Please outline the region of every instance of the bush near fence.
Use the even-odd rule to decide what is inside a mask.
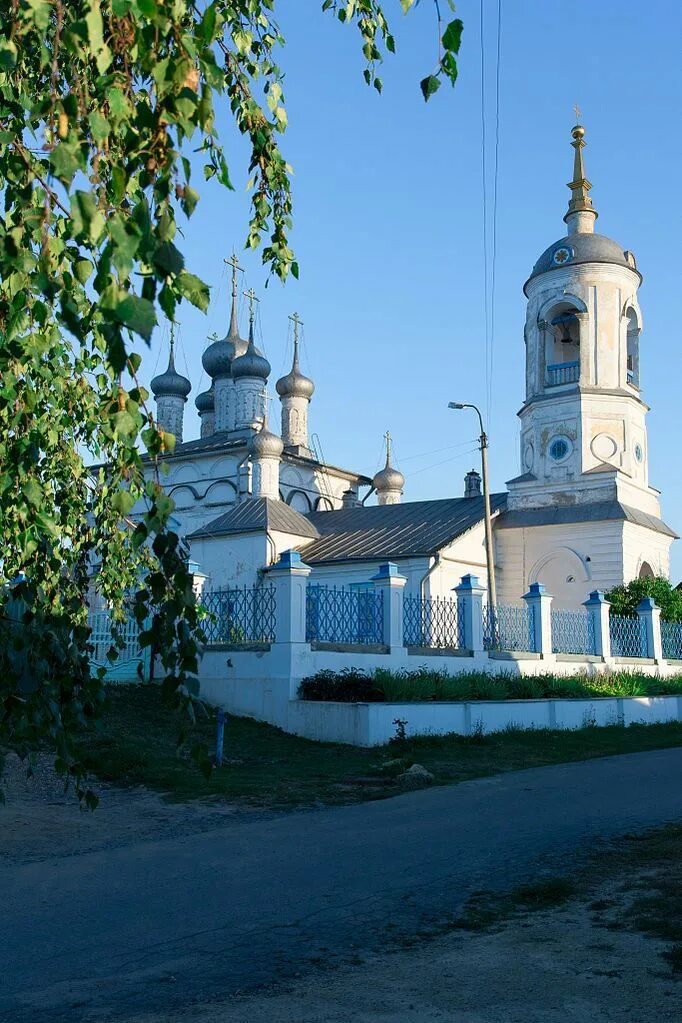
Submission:
[[[353,667],[339,672],[324,670],[302,680],[299,689],[299,699],[326,702],[447,702],[493,700],[572,699],[622,697],[649,697],[667,695],[682,695],[682,675],[667,678],[658,678],[636,673],[616,672],[592,677],[587,675],[559,676],[548,674],[533,676],[521,676],[505,673],[493,676],[485,672],[467,672],[455,675],[423,668],[412,671],[392,672],[382,668],[369,673]]]

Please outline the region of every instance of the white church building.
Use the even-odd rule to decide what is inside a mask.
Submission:
[[[669,575],[669,549],[676,534],[661,518],[659,494],[648,482],[647,406],[642,397],[639,348],[642,316],[637,297],[641,278],[633,253],[595,230],[596,219],[583,162],[584,128],[573,127],[574,166],[564,235],[542,253],[523,288],[527,299],[525,396],[520,412],[520,471],[508,483],[506,492],[491,495],[498,600],[515,605],[533,582],[543,583],[559,608],[578,608],[589,592],[646,575]],[[237,315],[237,263],[233,256],[232,309],[228,334],[208,345],[201,360],[212,385],[195,399],[201,422],[201,437],[190,441],[183,438],[183,411],[192,386],[175,368],[172,346],[168,369],[152,381],[160,425],[177,437],[176,449],[167,456],[166,488],[175,501],[175,522],[208,589],[256,584],[284,550],[295,549],[312,571],[312,581],[364,587],[384,562],[395,562],[413,596],[446,596],[467,572],[486,582],[483,505],[478,472],[467,473],[463,493],[426,501],[403,500],[405,478],[393,464],[388,437],[385,468],[373,476],[325,463],[310,443],[309,411],[315,388],[299,367],[298,318],[294,316],[294,353],[291,371],[275,383],[282,412],[278,435],[266,413],[270,364],[254,343],[253,292],[247,339],[241,337]]]

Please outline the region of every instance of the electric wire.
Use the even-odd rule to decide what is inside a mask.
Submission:
[[[500,122],[500,78],[501,54],[502,0],[497,0],[497,32],[495,78],[495,131],[493,177],[492,241],[491,268],[490,323],[491,336],[490,341],[490,365],[488,377],[488,394],[487,399],[489,424],[492,406],[492,395],[494,380],[495,334],[497,245],[497,228]]]

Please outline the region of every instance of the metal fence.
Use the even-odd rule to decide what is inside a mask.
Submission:
[[[661,621],[661,635],[663,652],[663,656],[668,659],[675,660],[682,660],[682,622],[671,622]]]
[[[273,642],[275,638],[276,622],[276,599],[274,586],[246,586],[202,592],[200,599],[201,604],[211,615],[202,621],[202,628],[208,644],[231,643]]]
[[[551,610],[552,651],[556,653],[595,655],[596,650],[594,622],[593,615],[588,611],[582,611],[560,610]]]
[[[306,638],[308,642],[318,641],[331,643],[369,645],[384,644],[384,626],[383,591],[371,589],[359,590],[342,587],[308,584],[306,599]]]
[[[627,658],[644,658],[649,657],[645,623],[639,616],[635,618],[611,614],[609,620],[611,647],[612,656]]]
[[[135,619],[130,615],[122,622],[114,623],[111,611],[106,608],[90,611],[88,618],[88,624],[91,629],[90,642],[92,649],[90,656],[90,664],[92,668],[105,668],[105,678],[112,680],[119,680],[139,678],[138,666],[142,664],[142,673],[145,678],[149,667],[150,651],[148,647],[141,647],[139,639],[140,629]],[[118,652],[114,660],[110,660],[108,655],[113,646]]]
[[[403,602],[403,641],[406,646],[446,649],[460,649],[464,644],[463,622],[463,610],[458,601],[446,598],[422,598],[405,596]]]
[[[535,652],[534,610],[527,606],[499,605],[483,605],[483,629],[484,649],[490,650]]]

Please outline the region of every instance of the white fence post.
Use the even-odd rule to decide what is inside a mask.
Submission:
[[[640,622],[643,621],[647,648],[646,656],[658,662],[663,660],[662,638],[661,631],[661,610],[651,597],[646,597],[641,600],[636,609]]]
[[[543,584],[537,582],[530,584],[529,591],[523,597],[532,616],[532,626],[535,652],[544,657],[551,656],[553,652],[552,642],[551,611],[553,596],[547,593]]]
[[[486,589],[481,585],[477,576],[471,574],[467,574],[462,577],[459,585],[453,589],[457,596],[458,605],[461,610],[462,632],[462,648],[476,653],[484,650],[483,621],[483,599]]]
[[[404,649],[403,609],[403,592],[407,579],[399,573],[397,565],[389,562],[380,566],[378,572],[371,580],[374,586],[383,593],[383,643],[389,647],[391,652],[397,652]]]
[[[605,659],[609,659],[611,655],[610,626],[610,603],[605,597],[603,591],[595,590],[590,593],[588,599],[582,603],[592,617],[595,645],[595,655],[600,656]]]
[[[295,551],[289,550],[282,553],[278,561],[268,569],[268,575],[275,588],[276,619],[275,636],[275,643],[297,644],[306,642],[306,601],[307,579],[312,570],[303,562],[299,553]]]

